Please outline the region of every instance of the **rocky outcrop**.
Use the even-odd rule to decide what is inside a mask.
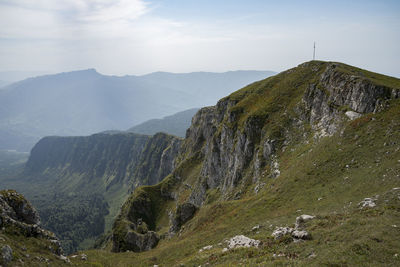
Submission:
[[[288,227],[278,227],[273,231],[271,235],[275,240],[279,240],[285,236],[290,236],[292,237],[294,241],[304,240],[308,240],[311,239],[311,235],[308,231],[304,230],[306,222],[315,218],[315,216],[303,214],[303,215],[297,217],[296,219],[295,226],[294,228]]]
[[[239,248],[248,247],[246,248],[253,247],[259,247],[261,243],[261,241],[249,238],[243,235],[240,235],[233,237],[227,241],[227,250],[238,248]]]
[[[175,233],[180,229],[182,225],[191,219],[192,219],[196,212],[198,208],[194,205],[190,203],[183,203],[177,207],[175,215],[172,219],[170,223],[171,225],[170,229],[170,233]]]
[[[20,194],[13,190],[2,190],[0,193],[0,225],[3,229],[3,232],[7,233],[8,229],[12,229],[13,232],[17,231],[21,235],[25,237],[33,237],[48,240],[50,244],[49,248],[51,252],[57,255],[62,255],[63,252],[59,241],[53,233],[41,228],[39,215],[33,206]],[[10,250],[8,245],[2,248],[3,262],[12,260],[7,256]]]
[[[393,98],[398,98],[400,90],[397,88],[390,88],[368,79],[362,72],[356,73],[350,73],[343,70],[343,65],[338,63],[328,63],[323,72],[314,83],[310,84],[307,89],[302,100],[304,107],[300,115],[307,115],[306,120],[323,136],[335,134],[343,119],[343,110],[339,107],[350,109],[345,114],[351,119],[357,118],[363,114],[378,111],[387,100]],[[307,66],[307,62],[301,66]]]
[[[142,234],[134,231],[128,231],[125,236],[124,238],[124,242],[123,246],[114,242],[113,249],[114,252],[126,251],[131,250],[129,251],[140,252],[149,250],[153,248],[157,245],[160,238],[159,237],[156,232],[150,231]]]

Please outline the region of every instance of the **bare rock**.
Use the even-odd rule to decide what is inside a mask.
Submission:
[[[288,234],[291,234],[294,230],[293,228],[287,227],[278,227],[273,231],[272,236],[273,236],[275,240],[279,239],[284,236]]]
[[[352,111],[348,111],[344,113],[346,114],[345,115],[351,120],[357,119],[358,118],[362,116],[362,114]]]
[[[315,218],[315,216],[303,214],[303,215],[297,217],[296,220],[295,225],[295,229],[298,229],[302,227],[305,222]]]
[[[6,245],[2,247],[1,251],[1,255],[2,265],[3,263],[6,267],[13,259],[13,254],[12,256],[13,251],[9,245]]]
[[[357,205],[359,205],[361,209],[368,208],[374,208],[376,205],[375,200],[376,202],[376,199],[370,198],[366,198]]]
[[[311,236],[307,231],[303,230],[294,230],[291,234],[292,237],[296,239],[307,240],[311,239]]]
[[[233,237],[227,241],[228,245],[227,248],[230,249],[238,248],[243,247],[259,247],[261,241],[249,238],[243,235],[240,235]]]
[[[207,245],[209,246],[206,246],[200,249],[199,252],[200,253],[206,250],[209,250],[213,248],[213,246],[211,245]]]

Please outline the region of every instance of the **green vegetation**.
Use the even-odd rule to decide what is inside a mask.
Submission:
[[[94,242],[93,238],[97,237],[103,233],[105,228],[105,217],[108,213],[108,205],[102,195],[98,194],[86,195],[72,194],[68,195],[64,194],[54,194],[35,197],[31,200],[40,212],[40,216],[43,223],[43,227],[55,233],[62,243],[63,248],[65,253],[69,254],[77,249],[88,249]],[[86,239],[85,245],[81,243]],[[92,238],[90,243],[90,238]]]

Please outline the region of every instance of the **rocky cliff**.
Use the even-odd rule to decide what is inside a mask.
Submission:
[[[36,144],[32,150],[24,171],[25,175],[34,175],[58,172],[58,180],[63,178],[59,176],[69,176],[75,174],[80,175],[84,175],[86,180],[91,180],[95,179],[103,184],[106,190],[115,184],[127,184],[131,183],[138,184],[156,183],[172,170],[173,166],[173,157],[181,140],[162,133],[151,136],[141,135],[130,133],[120,133],[118,134],[96,134],[91,136],[73,137],[46,137],[42,139]]]
[[[204,108],[197,112],[182,144],[177,159],[177,167],[160,184],[150,187],[143,187],[129,197],[113,227],[114,243],[114,251],[132,250],[137,251],[148,250],[158,243],[153,241],[151,246],[142,240],[155,240],[154,236],[172,236],[180,232],[183,225],[195,216],[196,212],[204,205],[219,201],[236,200],[256,194],[272,179],[277,179],[281,174],[281,159],[290,146],[293,152],[297,146],[309,144],[337,134],[341,134],[346,124],[369,113],[375,113],[388,109],[392,100],[400,97],[400,83],[397,79],[369,72],[340,63],[311,61],[267,79],[250,85],[219,101],[216,106]],[[138,233],[138,221],[151,227],[144,233]],[[139,243],[143,246],[133,245]]]
[[[91,136],[73,137],[46,137],[40,140],[33,148],[21,179],[25,185],[21,190],[30,197],[40,212],[46,220],[44,224],[61,237],[65,249],[69,252],[74,251],[85,238],[93,238],[109,229],[127,195],[138,186],[155,184],[170,173],[174,167],[181,139],[161,133],[150,136],[128,133],[118,133],[114,134],[96,134]],[[65,215],[73,221],[65,225]]]
[[[33,206],[20,194],[13,190],[2,190],[0,193],[0,228],[1,226],[0,239],[1,252],[0,263],[4,266],[15,266],[19,264],[23,265],[26,260],[28,264],[33,264],[37,265],[41,261],[45,261],[50,262],[51,257],[53,262],[62,265],[63,261],[61,261],[63,252],[59,241],[53,233],[43,229],[41,226],[39,215]],[[31,253],[41,255],[34,257],[31,258]],[[32,242],[37,246],[32,246]],[[42,257],[45,256],[50,258]]]

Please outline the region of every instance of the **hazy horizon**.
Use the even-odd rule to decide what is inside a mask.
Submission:
[[[397,66],[400,53],[397,45],[400,41],[398,31],[400,24],[400,3],[396,1],[301,1],[231,1],[227,1],[127,0],[110,1],[106,0],[60,0],[56,1],[46,0],[32,2],[25,0],[0,0],[0,71],[21,70],[55,73],[94,68],[100,73],[107,75],[142,75],[160,71],[176,73],[187,73],[200,71],[223,72],[234,70],[270,70],[278,72],[312,59],[314,40],[317,46],[316,60],[337,61],[392,76],[400,77],[400,71]]]

